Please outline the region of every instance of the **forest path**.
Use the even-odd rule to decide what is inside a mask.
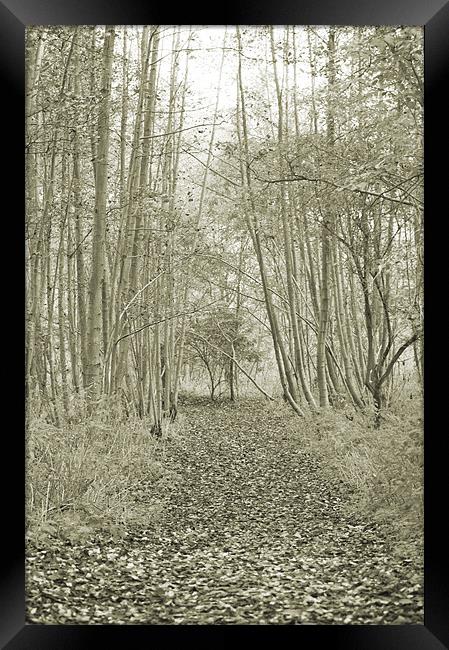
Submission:
[[[71,580],[70,606],[60,607],[50,599],[45,605],[46,616],[32,621],[67,623],[87,620],[102,623],[192,624],[373,623],[422,623],[422,604],[416,577],[411,576],[407,566],[390,557],[379,527],[342,513],[342,506],[349,493],[342,484],[331,484],[325,478],[318,462],[302,449],[298,438],[292,433],[294,413],[291,417],[263,402],[254,401],[241,404],[188,405],[182,434],[164,441],[164,462],[169,471],[159,490],[164,496],[161,518],[147,529],[133,529],[124,539],[107,540],[67,550],[86,577],[79,587],[90,590],[87,595],[76,591]]]

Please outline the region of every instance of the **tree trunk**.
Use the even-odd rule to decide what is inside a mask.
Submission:
[[[329,407],[329,401],[326,374],[326,353],[325,348],[329,324],[330,302],[330,292],[329,288],[331,251],[331,207],[326,205],[321,231],[321,260],[320,313],[317,346],[317,377],[320,400],[320,407],[325,408]],[[327,130],[328,147],[332,147],[334,139],[334,116],[333,97],[335,90],[335,41],[334,28],[330,27],[328,41],[328,97]]]
[[[92,268],[89,289],[89,308],[87,334],[87,347],[88,361],[86,370],[87,378],[86,383],[93,398],[101,394],[102,371],[101,361],[102,329],[102,289],[104,278],[104,260],[106,209],[107,202],[109,143],[109,131],[110,113],[109,109],[111,90],[112,64],[115,33],[113,27],[106,27],[104,36],[102,77],[101,88],[101,100],[98,123],[98,144],[96,162],[95,206],[92,241]]]

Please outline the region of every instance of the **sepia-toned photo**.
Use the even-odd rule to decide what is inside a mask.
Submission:
[[[26,619],[30,625],[394,625],[423,623],[423,28],[406,26],[89,25],[26,27]]]

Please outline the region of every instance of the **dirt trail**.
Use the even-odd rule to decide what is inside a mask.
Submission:
[[[67,544],[57,556],[47,561],[36,552],[33,560],[48,580],[53,577],[52,598],[45,596],[45,585],[41,585],[38,612],[28,617],[31,622],[73,623],[77,622],[171,624],[299,624],[422,623],[422,603],[420,582],[407,565],[391,558],[380,528],[342,513],[342,506],[349,493],[343,485],[326,482],[318,462],[303,450],[291,433],[289,416],[255,400],[241,405],[188,405],[183,434],[165,443],[165,463],[170,472],[159,487],[164,496],[162,512],[157,524],[130,532],[124,539],[97,539],[84,546]],[[76,566],[72,576],[67,577],[67,566]],[[55,587],[62,600],[55,598]]]

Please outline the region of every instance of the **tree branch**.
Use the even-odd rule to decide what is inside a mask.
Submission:
[[[415,333],[399,348],[392,358],[386,369],[384,373],[378,381],[380,387],[387,378],[391,372],[395,363],[406,349],[422,335],[419,333]]]
[[[151,327],[160,323],[165,322],[184,315],[189,315],[194,314],[218,302],[218,300],[213,301],[213,302],[192,311],[181,312],[146,324],[145,325],[122,336],[114,342],[114,347],[122,340],[128,337],[138,333],[146,328]]]
[[[294,182],[303,181],[317,183],[323,183],[335,188],[339,191],[349,191],[375,197],[377,199],[381,198],[392,202],[412,207],[416,207],[411,203],[401,199],[390,197],[383,193],[377,193],[359,188],[355,188],[339,185],[329,180],[322,178],[312,178],[302,175],[296,176],[292,176],[285,178],[271,179],[261,178],[255,174],[256,179],[262,182],[269,184],[288,182]]]
[[[206,123],[184,128],[169,132],[158,134],[146,136],[141,136],[140,138],[141,140],[148,139],[152,139],[160,137],[164,137],[170,135],[176,134],[184,131],[201,128],[201,127],[212,126],[223,124],[224,121],[220,122],[214,123]]]

